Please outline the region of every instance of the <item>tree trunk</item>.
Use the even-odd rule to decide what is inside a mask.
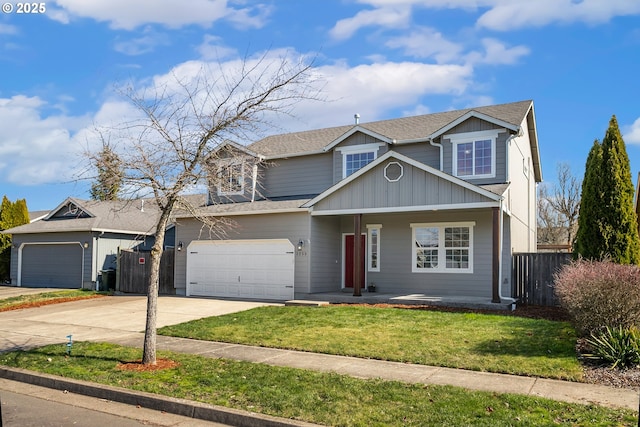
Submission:
[[[160,263],[164,248],[164,241],[166,221],[160,221],[155,236],[155,241],[151,251],[150,261],[151,265],[151,269],[147,291],[147,312],[145,334],[143,349],[142,363],[146,365],[156,365],[157,319],[157,309],[159,289],[159,281]]]

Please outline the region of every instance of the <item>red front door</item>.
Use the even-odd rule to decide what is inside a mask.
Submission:
[[[345,235],[344,267],[344,282],[346,288],[353,288],[354,286],[353,278],[354,264],[354,235]],[[366,235],[362,235],[361,238],[361,265],[360,265],[362,281],[362,289],[365,289],[365,265],[366,251],[365,253],[366,245]]]

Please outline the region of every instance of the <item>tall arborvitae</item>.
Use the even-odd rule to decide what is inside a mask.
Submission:
[[[25,199],[21,199],[13,203],[5,196],[4,196],[0,205],[0,231],[15,227],[21,225],[29,223],[29,216]],[[0,280],[9,280],[10,272],[11,246],[12,240],[10,235],[0,234]]]
[[[625,146],[614,115],[601,145],[595,142],[587,161],[583,183],[579,228],[575,248],[577,254],[587,259],[608,259],[619,264],[638,264],[640,260],[640,240],[638,235],[637,220],[633,202],[634,188],[631,178],[630,165]]]
[[[578,220],[578,229],[574,246],[575,255],[589,259],[601,259],[603,255],[602,250],[604,246],[604,240],[600,231],[602,214],[601,210],[603,197],[600,184],[601,180],[602,158],[602,147],[599,141],[595,140],[587,158],[582,186],[580,208],[580,214]]]
[[[602,180],[601,184],[606,208],[603,213],[603,222],[601,231],[606,242],[607,253],[614,262],[622,264],[638,264],[640,260],[640,243],[637,226],[637,219],[634,207],[634,187],[631,176],[629,160],[621,133],[615,115],[610,120],[608,129],[602,143]]]

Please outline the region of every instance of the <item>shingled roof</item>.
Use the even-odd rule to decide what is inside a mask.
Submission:
[[[325,148],[355,127],[368,131],[399,142],[418,139],[425,139],[437,134],[442,129],[471,112],[475,112],[509,124],[516,128],[520,126],[532,107],[532,100],[458,110],[358,124],[269,136],[248,146],[250,150],[270,158],[280,158],[297,156],[323,152]]]

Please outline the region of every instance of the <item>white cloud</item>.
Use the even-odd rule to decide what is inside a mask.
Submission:
[[[528,1],[495,0],[487,2],[490,10],[484,13],[477,21],[478,26],[500,31],[508,31],[515,28],[530,27],[538,27],[554,23],[567,23],[582,22],[590,24],[600,24],[608,22],[613,18],[619,16],[635,15],[640,13],[640,2],[627,0],[544,0]]]
[[[227,0],[190,0],[186,2],[179,0],[94,0],[90,1],[82,0],[55,0],[58,7],[54,9],[55,14],[52,18],[64,23],[75,17],[95,19],[97,21],[108,22],[112,28],[117,29],[131,30],[142,25],[151,24],[161,24],[171,28],[177,28],[192,24],[208,27],[218,20],[227,18],[238,25],[243,21],[246,28],[253,28],[261,25],[268,10],[262,7],[234,9],[227,6]]]
[[[635,144],[640,144],[640,118],[637,118],[632,125],[622,127],[623,138],[626,143]]]
[[[362,27],[371,26],[379,26],[389,28],[405,27],[409,24],[411,16],[411,9],[403,4],[397,5],[392,2],[377,9],[360,11],[353,17],[340,20],[335,25],[330,31],[330,35],[334,38],[339,40],[348,39]]]
[[[391,48],[399,48],[403,49],[405,54],[417,58],[425,58],[434,57],[438,63],[443,63],[458,59],[460,54],[463,49],[462,45],[447,40],[442,34],[433,28],[421,27],[404,36],[390,38],[385,44]]]
[[[466,59],[469,63],[474,64],[509,65],[517,63],[520,58],[529,54],[531,50],[527,47],[522,45],[512,47],[508,47],[502,42],[496,39],[490,38],[485,38],[481,41],[484,48],[484,52],[473,52],[467,55]]]
[[[165,45],[169,45],[169,38],[167,34],[159,33],[148,26],[144,30],[141,36],[129,40],[117,41],[114,45],[114,49],[118,52],[131,56],[136,56],[151,52],[155,50],[156,46]]]
[[[345,39],[350,37],[361,28],[368,26],[377,26],[382,28],[405,27],[411,23],[413,9],[448,10],[458,9],[468,13],[479,14],[476,24],[479,28],[501,31],[508,31],[519,28],[530,27],[539,27],[554,23],[568,23],[582,22],[594,25],[605,23],[616,17],[640,14],[640,2],[635,0],[358,0],[359,3],[373,8],[358,12],[355,16],[338,21],[330,34],[337,39]]]
[[[237,53],[237,49],[224,46],[222,38],[208,34],[204,36],[203,42],[195,49],[200,55],[201,59],[206,61],[210,60],[215,61],[231,57]]]
[[[71,134],[88,123],[88,117],[70,117],[63,115],[51,115],[44,117],[41,111],[47,108],[46,102],[39,98],[18,95],[11,98],[0,98],[0,122],[13,124],[0,128],[0,158],[12,159],[0,168],[0,176],[2,180],[17,184],[29,185],[70,180],[73,176],[72,172],[77,166],[80,159],[80,145],[72,138]]]

